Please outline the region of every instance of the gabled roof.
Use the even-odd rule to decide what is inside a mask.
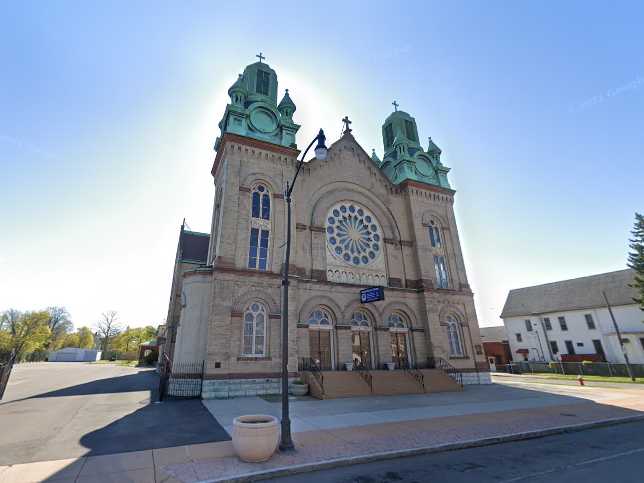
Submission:
[[[482,342],[500,342],[508,339],[504,324],[500,326],[484,327],[480,327],[480,336]]]
[[[503,318],[576,310],[588,309],[607,306],[601,291],[605,291],[611,305],[627,305],[634,304],[633,298],[636,294],[635,289],[628,286],[634,281],[635,272],[629,269],[612,272],[511,290],[508,295],[501,316]]]
[[[181,231],[179,243],[180,261],[187,261],[201,263],[205,264],[207,261],[210,235],[206,233],[194,232],[183,229]]]

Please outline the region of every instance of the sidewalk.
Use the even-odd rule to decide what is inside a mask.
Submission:
[[[295,452],[276,454],[269,462],[258,464],[244,463],[235,458],[231,442],[209,443],[103,456],[92,456],[78,459],[36,463],[0,468],[0,482],[53,481],[64,482],[171,482],[240,481],[303,471],[421,452],[492,443],[504,438],[526,438],[549,432],[578,429],[589,424],[639,418],[644,412],[644,402],[639,391],[619,391],[602,388],[578,388],[539,384],[539,389],[515,388],[505,384],[495,384],[488,390],[478,388],[458,393],[401,397],[377,398],[373,401],[340,400],[338,404],[326,404],[333,401],[293,401],[293,413],[303,420],[308,413],[308,426],[294,426]],[[206,405],[230,413],[235,406],[242,412],[262,402],[269,413],[280,404],[249,397],[226,401],[205,401]],[[356,405],[368,406],[367,419],[357,417]],[[475,411],[477,406],[482,406],[484,410]],[[410,419],[403,417],[406,411]]]

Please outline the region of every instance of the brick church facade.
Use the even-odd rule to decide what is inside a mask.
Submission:
[[[467,278],[453,208],[455,192],[447,180],[448,169],[440,162],[441,151],[430,139],[427,149],[420,145],[415,119],[396,107],[382,127],[384,150],[383,158],[367,154],[347,127],[341,137],[329,146],[327,160],[312,159],[304,165],[293,194],[293,220],[289,296],[289,371],[294,376],[309,362],[324,370],[341,370],[347,366],[366,369],[426,367],[439,357],[463,372],[464,382],[489,382],[489,372],[482,350],[473,297]],[[225,397],[239,394],[239,387],[250,387],[250,393],[278,392],[281,361],[280,337],[281,323],[281,273],[284,257],[286,205],[282,192],[294,175],[299,152],[295,143],[299,126],[292,120],[296,107],[287,91],[277,104],[277,74],[262,60],[248,66],[229,90],[230,100],[219,126],[221,133],[215,144],[216,154],[211,172],[216,187],[210,234],[190,232],[182,227],[175,265],[167,323],[165,352],[174,361],[206,361],[205,397]],[[358,291],[369,286],[384,286],[385,300],[361,305]]]

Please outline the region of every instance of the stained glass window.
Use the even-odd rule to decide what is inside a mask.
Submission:
[[[458,323],[453,317],[449,316],[447,318],[447,327],[448,335],[449,351],[451,356],[463,356],[463,350]]]
[[[265,353],[265,339],[266,311],[264,305],[258,302],[253,302],[246,310],[244,314],[243,333],[243,346],[242,351],[243,355],[258,356],[263,356]]]
[[[440,231],[439,229],[436,225],[434,221],[431,221],[428,229],[429,231],[430,240],[432,248],[433,247],[440,247],[442,242],[441,241]]]
[[[257,269],[264,271],[268,269],[268,263],[269,245],[271,225],[270,221],[271,199],[269,190],[263,184],[258,184],[253,188],[251,196],[251,225],[249,243],[249,247],[248,268]]]
[[[358,204],[346,201],[333,206],[327,215],[326,226],[327,247],[334,256],[345,263],[356,266],[368,266],[380,258],[382,238],[382,232],[373,214]]]

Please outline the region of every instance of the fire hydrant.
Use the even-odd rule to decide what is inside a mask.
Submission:
[[[585,384],[584,385],[584,380],[582,376],[580,374],[577,379],[580,385],[580,386],[584,386]]]

